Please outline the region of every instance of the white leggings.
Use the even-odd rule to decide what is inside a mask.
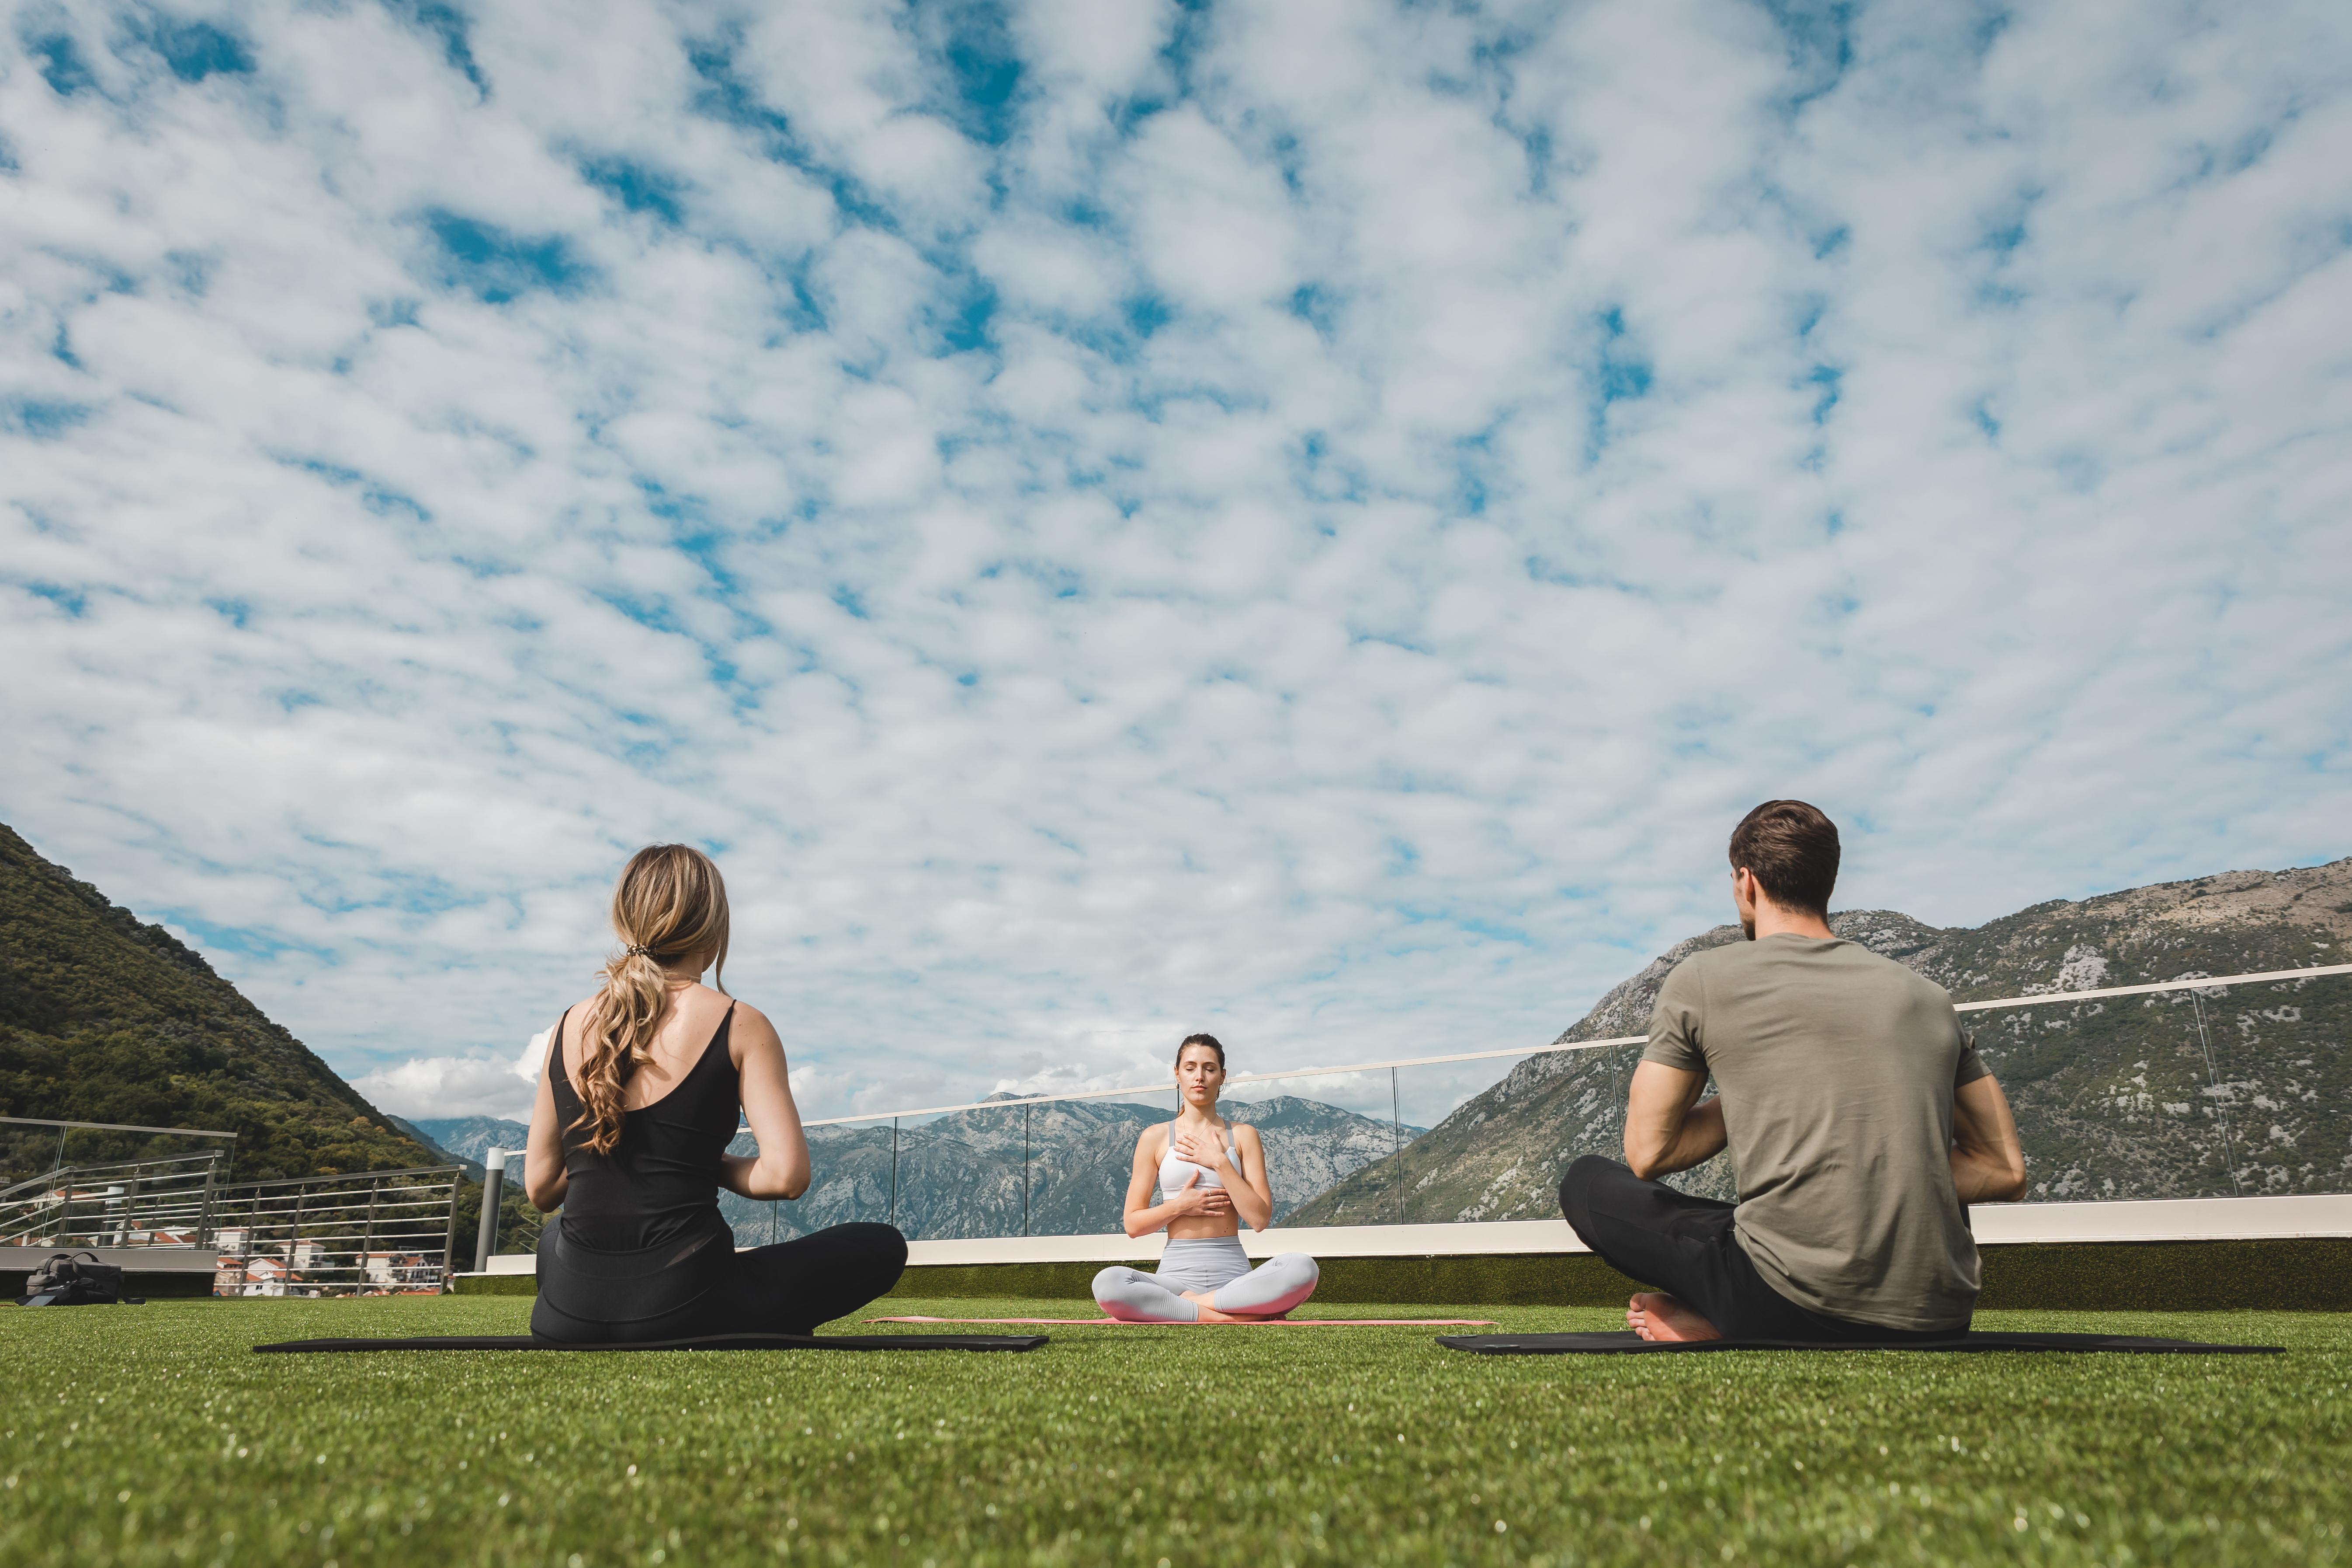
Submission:
[[[1320,1278],[1315,1259],[1298,1253],[1278,1255],[1252,1268],[1237,1237],[1169,1241],[1157,1275],[1121,1266],[1104,1268],[1093,1279],[1092,1292],[1097,1304],[1111,1317],[1126,1321],[1198,1322],[1200,1305],[1181,1294],[1187,1289],[1212,1291],[1209,1304],[1222,1312],[1259,1317],[1280,1317],[1309,1299]]]

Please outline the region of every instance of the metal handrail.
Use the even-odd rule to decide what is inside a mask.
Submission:
[[[464,1173],[464,1165],[454,1164],[404,1168],[299,1177],[265,1179],[223,1185],[223,1191],[243,1191],[271,1187],[284,1187],[373,1181],[380,1178],[432,1176]]]
[[[110,1124],[36,1118],[0,1116],[0,1124],[34,1125],[75,1130],[112,1131],[234,1139],[240,1135],[230,1131],[201,1130],[155,1127],[127,1124]]]

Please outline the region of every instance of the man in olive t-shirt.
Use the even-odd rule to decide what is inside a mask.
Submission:
[[[1979,1286],[1978,1258],[1962,1205],[2022,1195],[2024,1166],[2005,1099],[1961,1030],[1947,993],[1910,970],[1831,933],[1825,914],[1839,860],[1835,826],[1803,802],[1774,801],[1752,812],[1732,837],[1734,891],[1748,941],[1696,954],[1666,976],[1629,1096],[1624,1166],[1592,1155],[1575,1162],[1560,1189],[1564,1212],[1589,1246],[1624,1274],[1663,1289],[1633,1297],[1627,1321],[1644,1339],[1684,1340],[1726,1337],[1815,1342],[1948,1337],[1966,1331]],[[1729,1147],[1741,1200],[1736,1206],[1688,1196],[1649,1179],[1690,1167]],[[1698,1098],[1712,1076],[1718,1098]]]

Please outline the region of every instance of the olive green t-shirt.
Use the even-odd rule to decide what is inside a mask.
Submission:
[[[1987,1075],[1943,990],[1908,969],[1850,942],[1779,934],[1702,952],[1679,964],[1663,983],[1643,1060],[1714,1076],[1739,1190],[1734,1235],[1766,1283],[1801,1307],[1843,1320],[1908,1331],[1964,1327],[1980,1286],[1977,1251],[1952,1182],[1949,1162],[1955,1089]]]

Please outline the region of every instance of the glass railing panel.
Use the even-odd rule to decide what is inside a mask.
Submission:
[[[21,1196],[35,1184],[40,1184],[63,1166],[66,1130],[40,1121],[0,1120],[0,1201]]]
[[[1300,1094],[1392,1126],[1393,1152],[1364,1163],[1287,1213],[1284,1223],[1298,1226],[1429,1224],[1558,1217],[1557,1187],[1567,1164],[1584,1152],[1618,1153],[1622,1141],[1625,1086],[1639,1047],[1617,1047],[1596,1050],[1520,1055],[1292,1080]]]
[[[1045,1131],[1043,1108],[1024,1103],[897,1121],[897,1152],[893,1221],[911,1241],[1030,1235],[1033,1212],[1042,1216],[1047,1174],[1037,1159],[1036,1141]]]
[[[2347,1192],[2352,1189],[2352,1068],[2345,1049],[2352,1030],[2352,977],[2323,977],[1970,1012],[1963,1016],[1981,1058],[2000,1081],[2016,1118],[2028,1164],[2029,1201],[2085,1201]]]
[[[886,1121],[807,1127],[812,1171],[811,1185],[799,1200],[750,1200],[722,1191],[719,1209],[733,1229],[738,1246],[749,1247],[792,1239],[835,1225],[856,1222],[888,1222],[893,1206],[891,1122]],[[757,1142],[747,1128],[729,1145],[730,1154],[756,1154]]]
[[[207,1238],[207,1197],[229,1176],[231,1141],[165,1132],[135,1132],[109,1129],[74,1129],[64,1142],[70,1178],[72,1226],[79,1245],[121,1247],[156,1245],[196,1247]]]
[[[499,1221],[494,1245],[496,1255],[535,1254],[539,1248],[546,1225],[556,1216],[542,1214],[530,1204],[523,1189],[520,1158],[509,1158],[499,1208]]]
[[[1174,1116],[1173,1090],[1097,1100],[1007,1100],[899,1125],[898,1184],[895,1222],[913,1239],[1118,1234],[1136,1142],[1143,1129]]]
[[[2259,983],[2193,993],[2192,1018],[2201,1027],[2200,1046],[2210,1043],[2215,1063],[2207,1089],[2224,1132],[2224,1161],[2233,1194],[2352,1194],[2352,974]]]
[[[1139,1140],[1146,1129],[1172,1121],[1181,1107],[1172,1087],[1168,1090],[1109,1099],[1039,1103],[1033,1108],[1025,1128],[1028,1235],[1123,1235],[1123,1211]]]
[[[1346,1224],[1398,1224],[1397,1157],[1425,1128],[1412,1116],[1400,1117],[1399,1079],[1388,1070],[1256,1079],[1237,1082],[1223,1098],[1222,1108],[1230,1120],[1256,1126],[1265,1154],[1275,1225],[1297,1224],[1300,1212],[1336,1189],[1341,1194],[1333,1211],[1345,1216],[1310,1223]]]

